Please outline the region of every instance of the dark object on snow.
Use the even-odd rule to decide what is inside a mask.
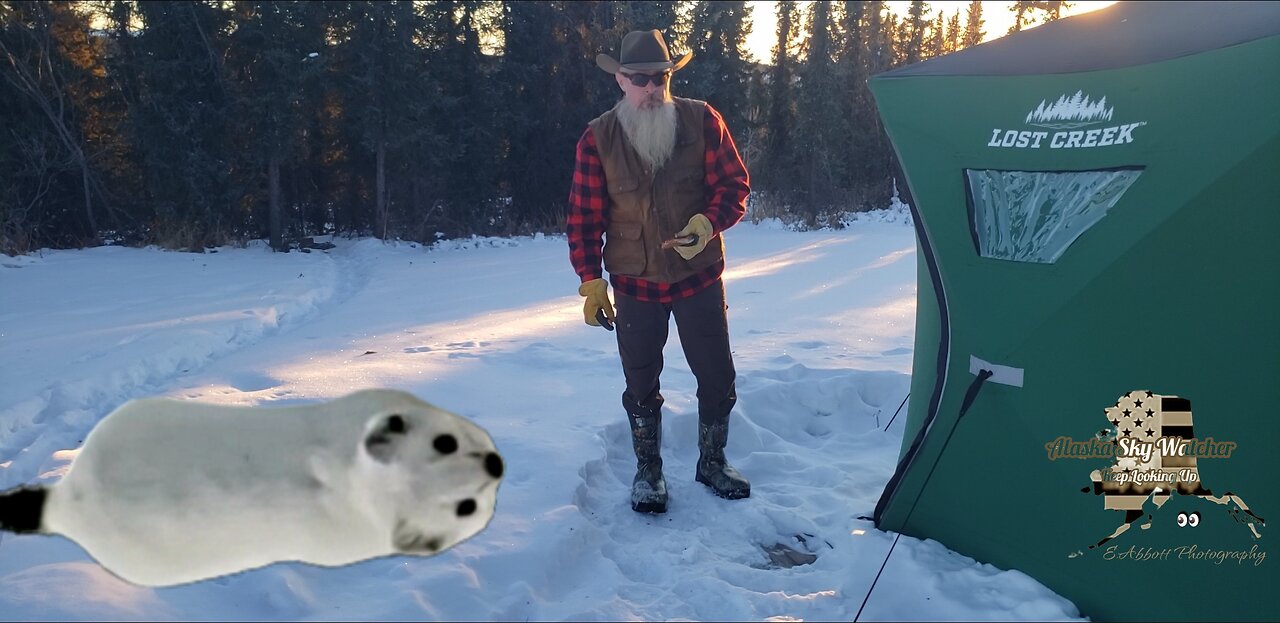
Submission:
[[[789,568],[801,565],[810,564],[817,560],[817,556],[813,554],[802,552],[781,543],[777,543],[771,546],[763,547],[764,551],[768,556],[774,567],[779,568]]]
[[[312,237],[303,237],[296,244],[296,248],[304,252],[308,252],[312,249],[321,250],[327,250],[337,248],[334,244],[327,242],[316,243]]]
[[[0,494],[0,529],[22,534],[39,532],[47,491],[42,487],[20,487]]]

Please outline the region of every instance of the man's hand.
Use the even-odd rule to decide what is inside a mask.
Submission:
[[[586,297],[584,304],[584,317],[586,324],[593,326],[602,326],[596,319],[597,312],[603,310],[605,317],[611,322],[615,322],[615,312],[608,295],[608,282],[601,277],[581,284],[578,291],[580,295]]]
[[[686,227],[676,234],[675,238],[691,235],[697,235],[695,243],[689,246],[674,246],[674,250],[685,260],[689,260],[705,249],[713,234],[713,228],[708,218],[700,213],[691,217]]]

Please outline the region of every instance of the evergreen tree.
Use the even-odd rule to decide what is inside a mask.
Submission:
[[[864,26],[870,2],[850,0],[843,3],[843,22],[841,26],[843,37],[838,55],[839,61],[851,83],[863,81],[868,77],[868,51],[869,45],[866,26]]]
[[[909,35],[909,31],[905,26],[903,21],[896,13],[888,11],[883,21],[883,26],[888,44],[890,62],[888,67],[893,68],[901,66],[907,63],[907,54]]]
[[[831,209],[840,193],[845,171],[846,146],[842,138],[848,136],[847,119],[841,112],[841,97],[844,92],[840,78],[834,70],[835,24],[831,17],[831,2],[820,1],[812,3],[808,23],[809,36],[803,50],[805,58],[796,94],[797,108],[795,136],[791,143],[793,158],[798,164],[800,189],[804,198],[802,209],[810,224],[815,223],[817,216]]]
[[[553,4],[539,2],[509,2],[504,5],[504,49],[502,82],[506,87],[506,142],[509,146],[505,169],[514,217],[525,222],[551,222],[562,213],[572,168],[573,148],[582,129],[566,118],[577,100],[585,96],[580,82],[576,93],[567,93],[568,85],[562,83],[566,74],[578,74],[590,68],[574,66],[575,61],[585,63],[583,58],[571,59],[564,47],[556,43],[566,36],[567,21]]]
[[[598,69],[594,57],[601,52],[618,58],[620,42],[626,31],[641,29],[670,28],[675,16],[650,2],[628,6],[624,3],[580,2],[551,3],[507,2],[504,8],[503,30],[505,41],[501,82],[505,87],[505,143],[508,151],[504,167],[514,220],[528,227],[563,228],[569,186],[572,178],[575,148],[589,121],[613,107],[621,97],[615,79]]]
[[[935,19],[930,22],[929,34],[927,40],[925,57],[930,58],[940,56],[945,53],[946,41],[947,35],[945,18],[940,10]]]
[[[968,6],[966,17],[966,24],[961,45],[965,48],[974,46],[982,42],[986,35],[984,28],[985,21],[982,17],[982,2],[979,0],[972,0]]]
[[[927,3],[921,0],[913,0],[904,23],[903,31],[900,35],[900,40],[904,46],[904,51],[902,55],[905,64],[909,65],[921,61],[925,56],[925,32],[929,21],[924,17],[929,11]]]
[[[793,84],[796,72],[795,61],[790,49],[799,29],[798,3],[790,0],[782,0],[776,3],[777,25],[776,42],[773,48],[773,65],[769,77],[769,107],[766,124],[766,143],[764,151],[764,170],[758,173],[770,189],[780,191],[788,190],[795,184],[796,178],[795,162],[792,158],[791,134],[794,129],[796,116],[793,98]]]
[[[874,101],[868,86],[868,79],[873,72],[874,48],[883,35],[881,18],[882,2],[844,2],[843,40],[838,72],[842,75],[847,92],[840,100],[844,106],[842,116],[847,119],[846,156],[842,183],[848,190],[847,204],[857,210],[868,209],[889,193],[889,176],[886,171],[887,146]]]
[[[131,148],[137,155],[143,200],[147,204],[153,235],[167,247],[192,248],[221,243],[234,233],[232,223],[237,220],[235,207],[244,190],[232,187],[230,170],[240,159],[231,142],[232,97],[223,76],[220,61],[224,56],[230,11],[202,2],[185,1],[160,3],[116,3],[111,13],[116,54],[109,57],[108,71],[122,83],[122,95],[130,111],[124,131]],[[135,34],[131,29],[134,18],[144,26]]]
[[[494,190],[497,134],[494,122],[495,85],[490,76],[494,66],[481,54],[478,18],[482,3],[475,0],[439,3],[441,7],[451,7],[450,15],[443,15],[436,22],[442,34],[440,52],[442,97],[449,104],[439,115],[440,129],[451,152],[444,165],[445,202],[458,220],[470,224],[483,225],[493,217],[491,202],[496,199]]]
[[[871,57],[867,31],[867,10],[872,3],[860,1],[845,1],[844,5],[842,31],[843,36],[838,46],[838,72],[847,92],[839,100],[844,103],[843,116],[850,120],[850,146],[854,146],[866,128],[862,122],[866,112],[875,109],[867,83],[871,73],[870,61]],[[860,159],[863,154],[861,149],[853,149]]]
[[[430,239],[435,232],[504,234],[561,227],[576,143],[589,120],[615,105],[620,96],[614,79],[595,68],[596,53],[616,54],[625,32],[655,28],[663,32],[675,56],[692,49],[697,58],[677,76],[676,95],[706,99],[724,114],[764,200],[793,205],[812,223],[827,209],[883,205],[898,169],[866,82],[871,75],[961,47],[958,13],[929,24],[927,4],[915,1],[904,19],[887,11],[885,2],[807,3],[803,28],[798,1],[781,1],[772,66],[748,63],[749,3],[416,1],[296,3],[276,0],[76,3],[0,0],[0,104],[9,126],[0,141],[0,250],[91,242],[98,231],[118,231],[175,248],[197,248],[229,239],[267,235],[277,249],[294,236],[330,231]],[[981,5],[971,4],[964,35],[970,44],[982,36]],[[89,31],[91,10],[111,29],[101,34]],[[1031,15],[1053,18],[1051,7],[1037,5]]]
[[[607,5],[613,12],[614,27],[607,29],[605,41],[619,41],[628,32],[639,30],[644,31],[655,29],[663,33],[669,45],[676,43],[680,40],[676,37],[679,18],[676,3],[650,0],[612,3]]]
[[[1008,9],[1015,14],[1014,21],[1006,34],[1012,34],[1021,31],[1024,25],[1028,11],[1032,2],[1016,1]]]
[[[713,2],[701,1],[694,4],[687,47],[694,50],[694,59],[681,71],[677,73],[673,93],[706,101],[720,112],[731,132],[745,127],[745,96],[750,78],[750,64],[747,58],[746,40],[751,31],[750,10],[745,2]]]
[[[1072,3],[1055,0],[1047,1],[1024,1],[1020,0],[1012,4],[1008,9],[1015,14],[1015,20],[1009,30],[1009,34],[1020,31],[1027,26],[1039,23],[1045,23],[1059,19],[1063,10],[1070,7]]]
[[[360,172],[362,191],[358,200],[364,208],[353,221],[370,226],[377,237],[422,236],[418,220],[424,204],[423,177],[439,176],[447,153],[438,120],[443,105],[436,73],[440,70],[427,47],[416,43],[428,33],[427,19],[411,1],[373,3],[355,2],[343,3],[344,42],[336,55],[333,80],[347,96],[343,108],[348,121],[347,134],[357,156],[351,165]]]
[[[874,75],[885,71],[894,65],[893,44],[895,37],[890,22],[885,15],[885,3],[881,1],[873,1],[867,3],[864,9],[867,22],[866,34],[868,55],[868,75]]]
[[[887,10],[884,2],[874,2],[869,28],[872,33],[879,33],[871,47],[873,51],[877,48],[883,49],[884,53],[877,55],[883,62],[872,74],[883,72],[909,62],[910,43],[913,37],[910,17],[900,21],[897,15]],[[877,113],[872,113],[876,127],[874,157],[867,165],[866,182],[871,196],[880,201],[891,192],[897,180],[902,178],[900,165]],[[922,15],[928,10],[924,3],[912,3],[911,10]],[[905,201],[910,202],[909,189],[901,183],[898,188]]]
[[[268,1],[242,2],[235,5],[236,27],[229,39],[230,51],[228,55],[235,67],[233,87],[235,117],[232,125],[236,142],[236,187],[240,193],[236,200],[247,209],[259,234],[266,233],[273,249],[286,250],[286,228],[298,222],[292,198],[284,191],[290,169],[299,170],[303,155],[301,134],[307,120],[307,111],[320,101],[318,85],[323,76],[325,59],[322,20],[317,18],[318,4]]]
[[[744,111],[745,127],[734,129],[736,144],[749,172],[754,172],[763,167],[767,128],[766,124],[769,107],[769,90],[767,82],[768,68],[761,63],[752,67],[746,93],[746,105]]]
[[[955,52],[961,49],[960,41],[961,33],[959,12],[955,11],[947,22],[946,34],[942,53],[947,54]]]

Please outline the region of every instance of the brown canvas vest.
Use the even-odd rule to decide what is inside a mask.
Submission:
[[[677,115],[676,143],[671,158],[658,171],[649,170],[627,140],[614,108],[592,121],[589,125],[603,164],[609,202],[606,208],[606,235],[603,253],[605,269],[611,274],[624,275],[662,283],[675,283],[692,276],[723,259],[723,242],[718,234],[701,253],[686,261],[672,249],[661,249],[662,243],[687,226],[690,218],[706,209],[709,198],[704,183],[705,153],[704,127],[705,102],[682,98],[674,98]]]

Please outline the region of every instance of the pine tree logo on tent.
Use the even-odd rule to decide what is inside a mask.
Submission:
[[[1115,107],[1107,107],[1105,96],[1096,102],[1081,91],[1077,91],[1073,96],[1063,95],[1051,104],[1045,99],[1031,112],[1027,115],[1025,122],[1030,125],[1058,130],[1079,128],[1111,120]]]
[[[1063,94],[1055,100],[1044,99],[1025,116],[1024,123],[1044,130],[993,128],[987,146],[994,148],[1037,149],[1054,149],[1099,148],[1128,145],[1134,142],[1134,131],[1146,125],[1145,121],[1111,124],[1115,112],[1105,96],[1096,101],[1081,89],[1071,95]],[[1089,129],[1080,129],[1101,124],[1106,125]]]

